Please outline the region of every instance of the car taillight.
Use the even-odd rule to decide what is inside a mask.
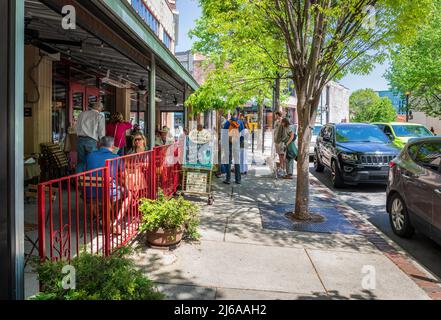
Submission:
[[[394,168],[396,165],[397,164],[393,161],[390,161],[389,166],[390,168]]]

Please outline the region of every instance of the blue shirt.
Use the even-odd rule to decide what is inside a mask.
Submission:
[[[86,171],[102,168],[106,166],[106,160],[114,159],[119,157],[118,155],[105,148],[101,148],[88,154],[86,158]],[[95,199],[98,193],[98,198],[102,198],[102,193],[101,188],[90,187],[86,187],[86,197]],[[110,174],[115,180],[117,175],[118,161],[113,161],[111,170]],[[91,173],[91,177],[102,177],[102,173],[103,172],[99,171],[92,174]]]
[[[114,159],[119,157],[118,155],[105,148],[101,148],[88,154],[86,158],[86,171],[100,168],[105,167],[106,163],[105,164],[106,160]]]
[[[239,132],[242,132],[245,128],[243,121],[239,120],[237,120],[237,118],[232,117],[231,119],[232,121],[236,121],[239,125]],[[230,125],[230,121],[229,120],[225,122],[224,129],[229,129]]]
[[[236,121],[239,125],[239,133],[243,131],[245,128],[243,121],[236,119],[238,118],[232,117],[231,119],[232,121]],[[225,126],[224,124],[224,129],[229,129],[230,125],[230,120],[226,121]],[[244,141],[244,137],[242,136],[240,136],[240,142],[242,142]]]

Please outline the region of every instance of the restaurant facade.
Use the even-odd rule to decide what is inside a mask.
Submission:
[[[150,7],[147,0],[5,0],[0,2],[0,23],[3,31],[0,37],[0,123],[2,151],[0,155],[0,200],[4,204],[0,210],[0,299],[24,299],[24,180],[32,177],[25,168],[25,159],[36,157],[41,151],[41,145],[47,143],[57,143],[67,154],[71,151],[77,116],[97,100],[104,104],[106,119],[114,112],[119,112],[144,132],[150,147],[154,147],[155,133],[165,123],[163,115],[174,114],[175,121],[183,127],[189,124],[189,114],[183,106],[185,99],[199,86],[191,75],[178,61],[173,54],[176,39],[176,31],[171,25],[178,17],[174,1],[162,0],[162,6]],[[163,25],[160,18],[162,10],[168,18]],[[68,160],[74,166],[76,160],[74,154]]]

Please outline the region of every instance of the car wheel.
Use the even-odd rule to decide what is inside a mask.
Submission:
[[[389,216],[390,218],[390,222],[393,232],[400,237],[409,238],[413,236],[415,230],[410,221],[409,216],[406,205],[403,200],[398,194],[394,194],[390,200],[390,212]]]
[[[335,160],[333,160],[331,166],[331,173],[333,186],[336,188],[343,188],[345,185],[344,181],[341,174],[340,170]]]
[[[320,162],[317,152],[317,150],[314,154],[314,161],[313,159],[314,163],[314,168],[316,172],[322,172],[324,171],[324,167],[322,163]]]

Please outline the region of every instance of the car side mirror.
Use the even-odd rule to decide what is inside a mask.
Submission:
[[[386,135],[392,142],[394,140],[394,136],[390,133],[386,133]]]

